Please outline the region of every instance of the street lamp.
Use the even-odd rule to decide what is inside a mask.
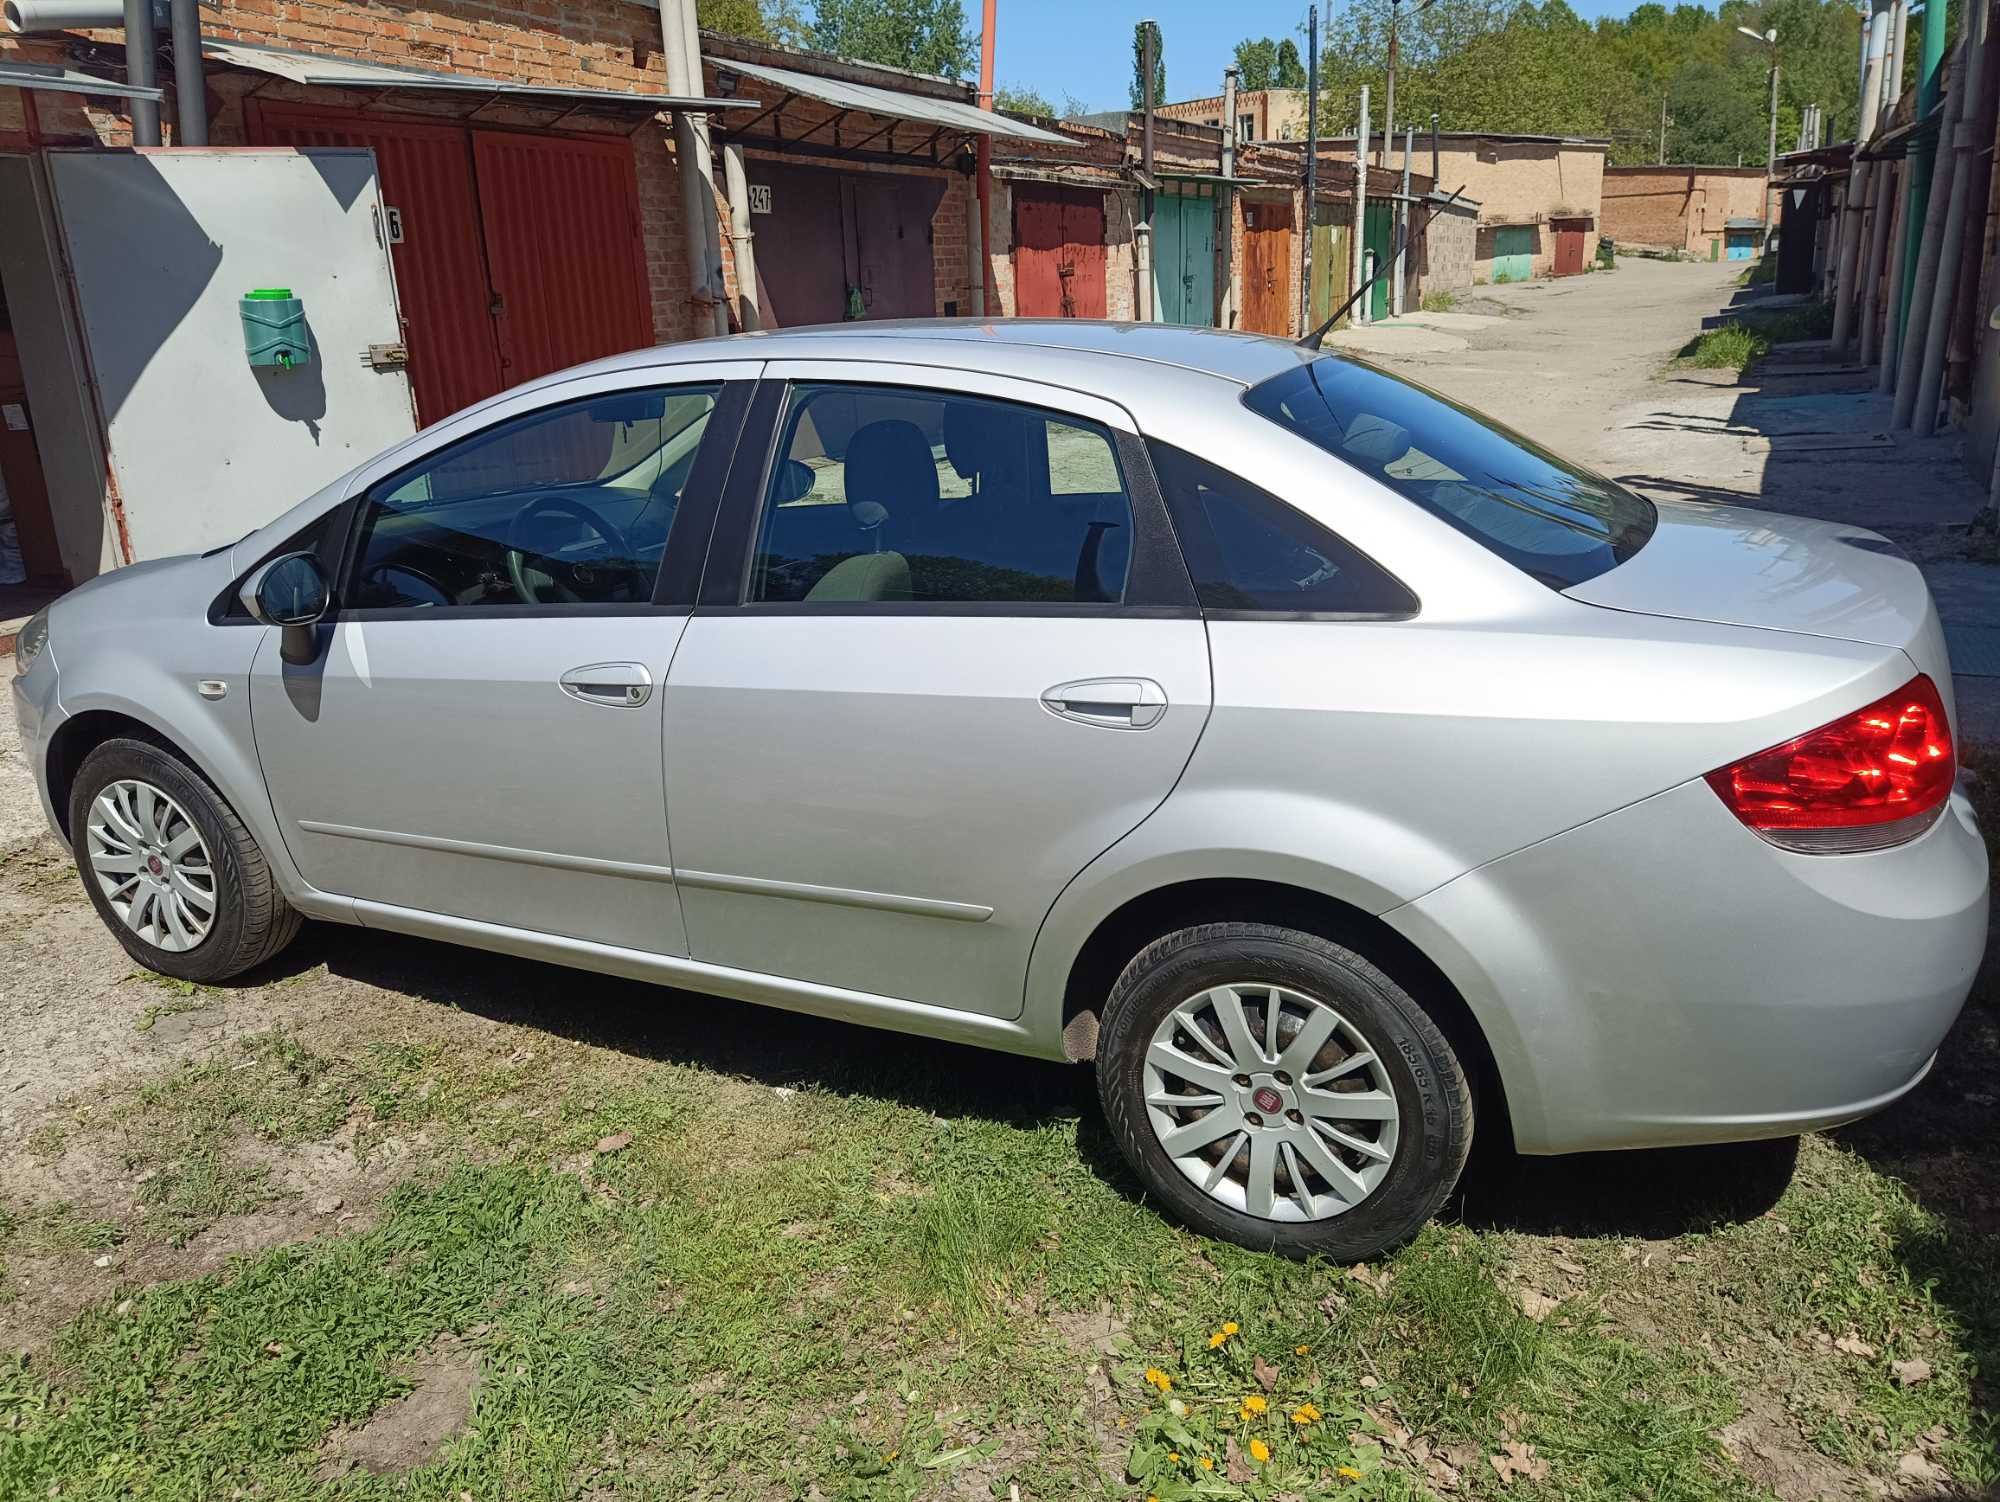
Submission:
[[[1775,27],[1763,32],[1739,25],[1737,31],[1755,41],[1768,46],[1771,50],[1770,78],[1770,119],[1767,152],[1767,182],[1775,179],[1775,162],[1778,120],[1778,95],[1779,73],[1778,33]]]

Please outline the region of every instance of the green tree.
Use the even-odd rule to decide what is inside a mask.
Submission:
[[[800,14],[799,0],[697,0],[697,22],[704,30],[761,41],[775,41],[791,45],[801,45],[809,41],[809,29]]]
[[[1051,118],[1057,114],[1056,107],[1039,91],[1029,87],[1013,86],[1000,86],[995,89],[993,104],[997,109]]]
[[[962,0],[816,0],[809,44],[818,51],[954,78],[971,71],[976,59],[975,38],[968,32]]]
[[[1137,110],[1143,107],[1144,60],[1147,22],[1142,21],[1134,25],[1131,80],[1129,87],[1130,108]],[[1157,104],[1167,100],[1163,35],[1155,23],[1154,27],[1155,39],[1154,99]]]
[[[1273,86],[1279,88],[1305,88],[1308,81],[1307,70],[1295,42],[1286,37],[1277,44]]]
[[[1258,38],[1246,38],[1235,45],[1233,60],[1239,75],[1239,86],[1246,90],[1262,90],[1274,87],[1277,75],[1277,43],[1270,37]]]

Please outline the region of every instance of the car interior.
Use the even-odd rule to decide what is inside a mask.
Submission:
[[[1092,424],[1012,404],[967,397],[807,386],[794,394],[752,569],[749,599],[760,602],[977,601],[1108,603],[1122,600],[1130,548],[1130,510],[1110,436]]]
[[[355,609],[572,603],[635,603],[647,600],[714,401],[714,388],[616,393],[540,412],[455,446],[378,485],[364,508],[348,604]]]

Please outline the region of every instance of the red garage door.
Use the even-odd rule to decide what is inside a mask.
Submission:
[[[281,146],[367,146],[376,153],[383,197],[401,234],[391,249],[419,419],[427,424],[515,384],[582,361],[652,343],[653,328],[630,145],[622,139],[552,136],[377,117],[252,99],[246,111],[252,143]]]
[[[1099,192],[1031,182],[1016,182],[1012,188],[1014,223],[1014,255],[1017,316],[1106,318],[1107,314],[1103,195]]]

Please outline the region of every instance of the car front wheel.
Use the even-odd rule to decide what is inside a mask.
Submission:
[[[253,967],[283,949],[298,932],[301,917],[281,897],[263,854],[237,815],[206,780],[168,749],[151,741],[119,737],[97,746],[84,758],[72,790],[69,826],[78,867],[91,903],[134,961],[156,972],[196,982],[219,982]]]
[[[1208,1234],[1256,1248],[1349,1261],[1376,1255],[1415,1234],[1443,1203],[1457,1181],[1472,1143],[1473,1106],[1466,1074],[1445,1035],[1407,990],[1362,955],[1319,936],[1262,924],[1220,923],[1177,931],[1146,947],[1121,974],[1106,1005],[1097,1063],[1100,1096],[1111,1129],[1146,1186],[1186,1223]]]

